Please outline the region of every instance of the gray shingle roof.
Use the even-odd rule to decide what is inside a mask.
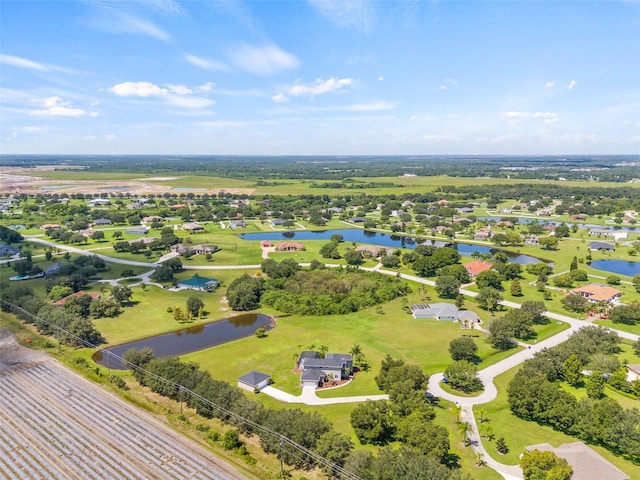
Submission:
[[[237,381],[248,385],[254,387],[258,386],[262,382],[266,380],[272,378],[266,374],[253,370],[248,373],[238,378]]]

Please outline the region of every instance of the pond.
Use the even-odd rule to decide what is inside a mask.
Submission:
[[[122,357],[125,352],[132,348],[138,348],[149,347],[153,350],[156,357],[163,357],[173,355],[181,355],[197,351],[254,335],[257,328],[262,327],[269,331],[274,326],[273,317],[262,314],[245,314],[210,323],[189,327],[165,334],[158,335],[100,350],[94,353],[93,360],[103,366],[118,370],[125,370],[126,368],[119,360],[109,353]]]
[[[609,272],[632,277],[640,273],[640,262],[635,262],[620,260],[604,259],[602,260],[596,260],[591,262],[590,266],[597,269]]]
[[[338,229],[323,231],[303,231],[271,232],[242,234],[238,235],[245,240],[255,240],[284,241],[293,239],[300,240],[330,240],[333,234],[341,234],[346,242],[352,242],[377,245],[396,248],[404,248],[413,249],[424,241],[416,238],[357,229]],[[462,256],[471,256],[473,252],[486,253],[491,253],[497,250],[487,246],[456,242],[452,245]],[[511,262],[527,265],[541,262],[540,259],[527,255],[505,252]]]
[[[590,230],[591,229],[607,230],[619,232],[623,232],[636,233],[640,232],[640,227],[615,225],[600,225],[590,224],[574,223],[578,228]],[[537,217],[514,217],[517,219],[517,223],[522,224],[527,224],[531,222],[537,222],[543,225],[555,225],[557,226],[564,223],[569,227],[573,226],[573,222],[563,222]],[[481,216],[475,217],[479,220],[488,220],[499,221],[504,218],[512,219],[515,218],[507,214],[500,216]]]

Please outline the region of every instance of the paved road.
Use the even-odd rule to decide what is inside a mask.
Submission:
[[[505,359],[478,372],[479,377],[484,385],[484,391],[476,397],[460,397],[444,391],[440,386],[443,376],[442,372],[431,375],[428,390],[435,395],[460,405],[467,421],[475,428],[476,439],[472,443],[474,450],[482,454],[486,462],[507,480],[522,479],[519,467],[501,464],[490,457],[487,453],[478,434],[472,407],[492,401],[497,395],[497,390],[493,382],[496,376],[520,364],[545,348],[550,348],[565,341],[578,330],[588,325],[584,322],[568,316],[552,312],[544,312],[548,318],[568,323],[570,328],[512,355]],[[273,387],[266,387],[262,392],[287,403],[304,403],[310,405],[324,405],[332,403],[341,403],[374,399],[381,399],[387,396],[344,397],[333,399],[321,399],[309,390],[298,396],[294,396]],[[436,286],[434,281],[415,276],[382,269],[380,263],[374,267],[362,269],[400,277],[404,279],[431,286]],[[213,270],[258,269],[260,265],[212,265],[208,266],[184,266],[190,270]],[[29,240],[83,255],[92,255],[95,253],[74,247],[62,245],[35,237],[25,237]],[[109,262],[153,268],[159,267],[161,263],[149,263],[126,260],[98,254],[99,257]],[[640,336],[610,328],[622,338],[636,341]],[[460,288],[460,294],[475,298],[479,293]],[[502,305],[512,308],[520,308],[520,304],[508,301],[501,301]]]

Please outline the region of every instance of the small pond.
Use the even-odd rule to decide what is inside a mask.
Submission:
[[[270,232],[242,234],[238,235],[245,240],[253,240],[284,241],[293,239],[298,240],[330,240],[332,235],[339,234],[343,236],[345,242],[352,242],[377,245],[389,247],[413,249],[424,241],[411,237],[389,234],[358,229],[337,229],[324,231],[302,231]],[[471,256],[472,252],[487,253],[493,252],[497,250],[487,246],[457,242],[453,246],[462,256]],[[529,264],[540,263],[540,259],[527,255],[505,252],[511,262],[525,265]]]
[[[590,266],[597,269],[607,271],[607,272],[630,276],[632,277],[640,273],[640,262],[635,262],[620,260],[604,259],[602,260],[595,260],[591,262]]]
[[[46,185],[40,187],[40,190],[54,190],[67,188],[72,186],[74,185]]]
[[[118,359],[108,353],[109,352],[120,357],[128,350],[132,348],[138,348],[149,347],[153,350],[156,357],[163,357],[173,355],[182,355],[222,344],[250,336],[255,334],[255,330],[260,327],[270,330],[274,325],[272,317],[264,314],[245,314],[210,323],[189,327],[172,332],[151,337],[99,350],[93,356],[93,360],[106,367],[118,370],[126,369]]]

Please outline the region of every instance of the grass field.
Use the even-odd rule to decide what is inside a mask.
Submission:
[[[487,404],[475,408],[474,412],[477,418],[480,409],[485,410],[495,438],[504,437],[510,451],[505,455],[498,454],[495,449],[495,440],[491,441],[483,439],[486,448],[493,458],[502,463],[511,464],[516,464],[520,454],[524,452],[524,446],[547,442],[557,447],[561,444],[579,441],[579,439],[554,430],[550,427],[523,420],[513,415],[509,409],[507,398],[507,386],[517,371],[519,366],[496,377],[495,382],[498,392],[497,399]],[[604,448],[594,445],[589,446],[632,478],[640,478],[640,466],[614,455]],[[606,390],[607,396],[611,390]]]

